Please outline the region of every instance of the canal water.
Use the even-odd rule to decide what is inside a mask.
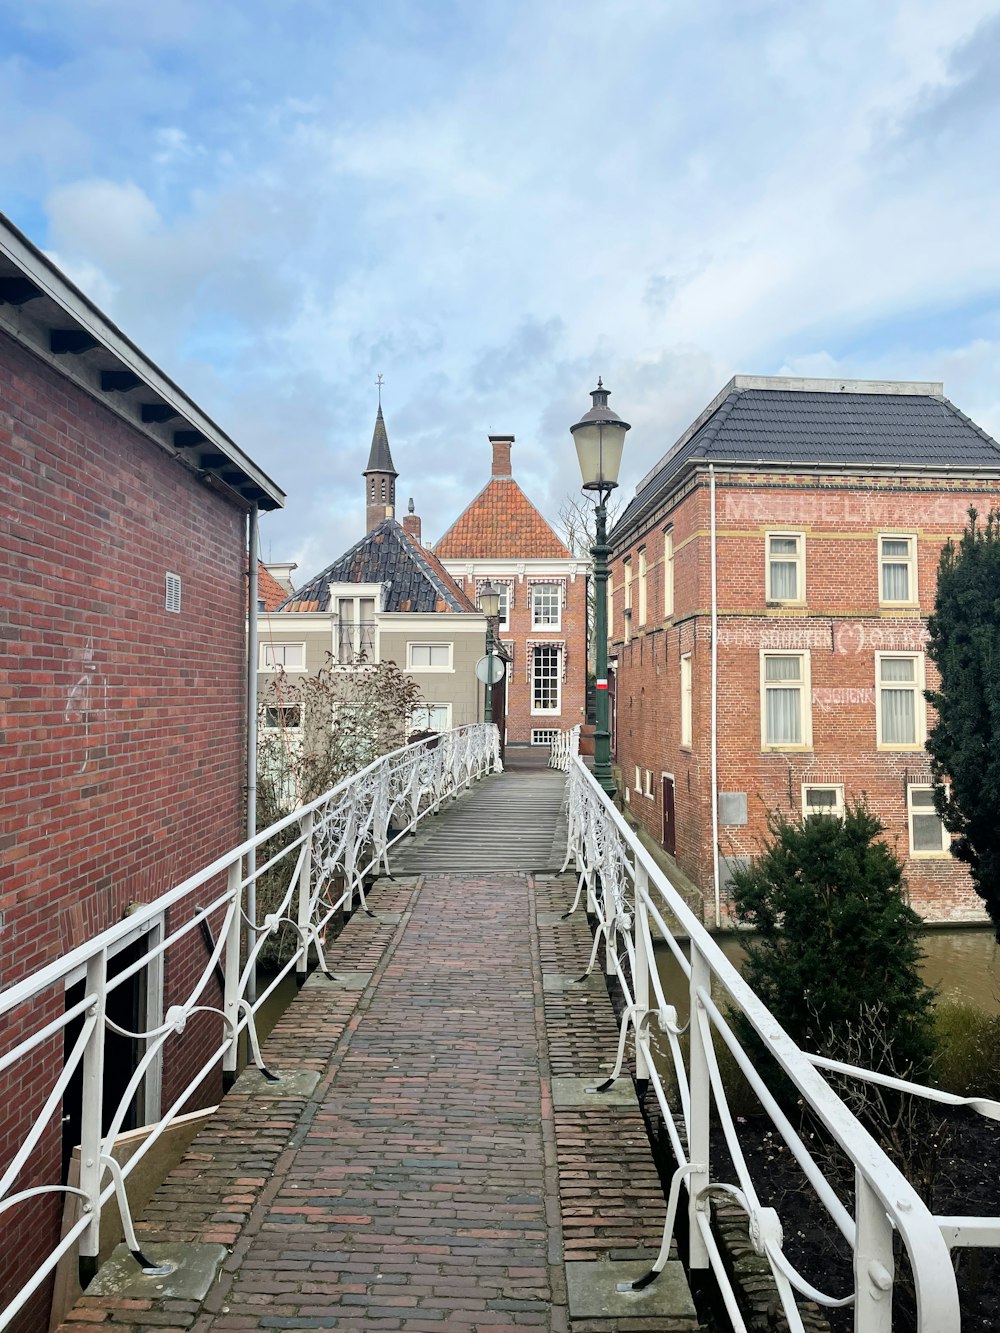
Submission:
[[[924,954],[922,973],[927,983],[938,988],[940,999],[964,1002],[991,1014],[1000,1013],[1000,950],[991,928],[935,929],[925,931],[921,941]],[[679,1015],[687,1015],[686,983],[679,966],[665,944],[659,944],[656,951],[658,969],[668,1002],[675,1004]],[[724,935],[716,938],[726,956],[735,966],[740,967],[745,955],[738,936]]]

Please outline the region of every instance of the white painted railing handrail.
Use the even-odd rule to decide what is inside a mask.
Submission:
[[[328,923],[357,899],[366,910],[364,876],[389,869],[389,848],[428,815],[477,779],[501,769],[498,728],[490,724],[474,724],[408,745],[383,757],[212,862],[151,903],[141,905],[120,922],[0,992],[0,1020],[15,1036],[0,1056],[0,1073],[14,1079],[20,1061],[47,1057],[52,1081],[10,1162],[0,1164],[0,1217],[43,1196],[80,1196],[81,1215],[0,1312],[2,1330],[78,1242],[82,1265],[92,1268],[98,1253],[101,1209],[116,1197],[129,1247],[142,1266],[149,1267],[137,1244],[126,1193],[127,1177],[186,1106],[200,1083],[220,1064],[229,1080],[236,1075],[239,1036],[246,1031],[252,1060],[271,1078],[261,1059],[254,1014],[292,969],[303,980],[314,956],[327,973],[323,944]],[[145,969],[148,990],[171,948],[207,924],[215,926],[214,939],[184,997],[169,1007],[132,1033],[107,1015],[107,995]],[[208,1014],[219,1035],[201,1043],[194,1057],[199,1069],[166,1110],[156,1105],[144,1143],[121,1168],[112,1156],[113,1143],[145,1081],[161,1066],[166,1041],[182,1037],[192,1017]],[[35,1172],[40,1144],[48,1143],[47,1161],[61,1127],[64,1093],[79,1070],[83,1073],[79,1188],[68,1188],[59,1180],[32,1180],[19,1190],[18,1182]],[[103,1048],[108,1030],[136,1039],[142,1052],[124,1092],[115,1106],[103,1106]],[[295,948],[266,989],[251,1000],[254,963],[269,938],[284,929],[294,932]],[[262,921],[249,920],[245,908],[248,887],[268,875],[278,878],[278,900]],[[117,949],[139,937],[147,944],[143,957],[109,978],[108,962]],[[67,1007],[66,989],[82,973],[84,997]],[[64,1033],[74,1020],[83,1024],[64,1060]],[[221,1009],[216,997],[222,970]],[[246,872],[252,851],[255,869]],[[177,921],[180,908],[191,914]]]
[[[935,1217],[907,1180],[819,1072],[818,1065],[861,1077],[868,1073],[802,1052],[733,966],[578,758],[569,765],[568,835],[565,868],[573,864],[578,876],[574,911],[584,893],[598,924],[588,973],[604,944],[605,969],[622,990],[624,1010],[616,1063],[605,1088],[622,1072],[627,1034],[634,1036],[637,1078],[650,1080],[677,1163],[661,1249],[646,1282],[665,1266],[677,1210],[679,1183],[686,1181],[689,1197],[689,1257],[692,1268],[713,1268],[735,1328],[746,1328],[711,1226],[710,1198],[721,1192],[747,1212],[751,1238],[758,1253],[767,1258],[790,1329],[802,1328],[795,1294],[828,1305],[855,1304],[855,1333],[885,1333],[892,1328],[893,1232],[898,1233],[907,1252],[915,1288],[919,1333],[960,1333],[957,1286],[949,1246],[1000,1244],[1000,1219]],[[826,1295],[799,1275],[784,1253],[779,1215],[760,1201],[726,1097],[715,1051],[716,1036],[728,1050],[852,1252],[853,1286],[849,1292]],[[845,1208],[804,1142],[764,1082],[724,1011],[740,1013],[851,1162],[855,1173],[854,1211]],[[666,942],[688,980],[690,1021],[684,1026],[665,997],[655,965],[651,925]],[[649,1021],[655,1018],[668,1046],[680,1102],[673,1106],[652,1052]],[[737,1180],[721,1182],[713,1175],[709,1137],[712,1110],[724,1134]],[[933,1091],[909,1084],[906,1089],[922,1096]],[[689,1053],[685,1056],[680,1037],[689,1032]],[[717,1004],[713,991],[725,994],[725,1006]],[[996,1103],[977,1106],[987,1116]],[[678,941],[686,937],[690,960]]]
[[[548,766],[559,771],[568,772],[572,760],[576,758],[579,752],[581,728],[579,723],[571,728],[558,732],[551,746]]]

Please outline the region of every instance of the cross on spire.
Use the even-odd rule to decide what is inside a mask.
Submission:
[[[378,392],[378,405],[381,409],[381,388],[383,384],[383,375],[379,373],[376,381]]]

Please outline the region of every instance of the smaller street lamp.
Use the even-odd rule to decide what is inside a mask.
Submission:
[[[493,652],[494,645],[493,632],[493,618],[499,616],[500,590],[488,581],[480,588],[479,599],[479,606],[487,621],[486,642],[487,677],[484,716],[485,723],[492,723]]]
[[[606,523],[607,519],[606,502],[612,490],[616,488],[625,438],[630,425],[619,419],[608,406],[609,392],[599,377],[597,388],[590,393],[594,404],[570,430],[576,446],[585,492],[595,492],[596,541],[591,551],[594,561],[595,597],[595,638],[596,714],[594,775],[610,799],[615,795],[610,752],[607,646],[607,583],[609,575]]]

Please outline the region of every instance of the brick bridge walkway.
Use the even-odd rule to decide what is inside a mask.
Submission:
[[[122,1329],[244,1333],[266,1329],[461,1330],[691,1330],[699,1327],[677,1265],[613,1317],[601,1316],[584,1278],[588,1261],[609,1277],[613,1261],[632,1260],[629,1275],[645,1272],[658,1248],[664,1205],[631,1083],[613,1100],[578,1091],[612,1062],[617,1032],[603,980],[557,989],[586,966],[591,936],[582,912],[562,922],[574,886],[571,878],[514,871],[408,874],[375,885],[370,901],[377,919],[356,913],[329,953],[342,984],[312,977],[270,1035],[264,1058],[286,1075],[315,1071],[300,1087],[268,1086],[245,1074],[155,1196],[140,1225],[140,1244],[155,1257],[158,1241],[220,1243],[228,1251],[219,1277],[202,1300],[171,1296],[162,1279],[138,1278],[117,1295],[85,1295],[62,1330],[89,1333],[102,1321]],[[551,846],[558,806],[560,775],[536,772],[488,779],[435,822],[434,838],[470,817],[478,802],[492,803],[500,784],[535,784],[534,821],[545,819]],[[493,838],[516,840],[516,828],[493,827]],[[406,861],[420,860],[415,839]]]

